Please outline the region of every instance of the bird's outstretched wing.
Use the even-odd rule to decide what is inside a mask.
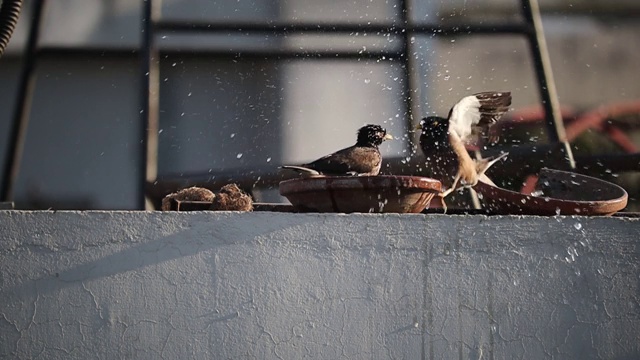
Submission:
[[[483,92],[465,97],[453,106],[449,113],[449,131],[455,133],[464,143],[473,143],[480,136],[486,136],[488,132],[488,128],[502,117],[503,114],[508,111],[512,98],[510,92]]]

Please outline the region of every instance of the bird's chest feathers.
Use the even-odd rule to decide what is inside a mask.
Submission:
[[[427,141],[420,141],[423,145],[423,151],[427,157],[432,175],[441,178],[455,177],[458,165],[458,160],[447,134],[446,135],[432,138]]]

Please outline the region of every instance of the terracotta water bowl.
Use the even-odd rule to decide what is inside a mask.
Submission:
[[[359,176],[349,177],[345,176],[304,178],[294,179],[280,182],[279,187],[280,194],[286,197],[299,211],[318,212],[333,212],[350,213],[355,212],[370,213],[418,213],[426,208],[431,200],[441,189],[441,182],[426,177],[410,176],[378,175],[380,176]]]
[[[590,215],[609,216],[625,208],[627,204],[628,196],[626,191],[618,185],[599,179],[575,173],[545,168],[541,170],[535,190],[532,194],[524,194],[507,190],[484,183],[479,183],[473,188],[478,192],[482,207],[499,214],[555,215]]]

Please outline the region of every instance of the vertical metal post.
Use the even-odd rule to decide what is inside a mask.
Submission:
[[[543,30],[538,1],[536,0],[522,0],[522,9],[525,20],[532,28],[528,34],[528,38],[534,63],[536,73],[539,83],[540,94],[546,115],[546,119],[547,131],[550,142],[555,143],[560,143],[565,154],[566,159],[570,168],[575,170],[575,163],[569,142],[566,137],[564,125],[554,80],[547,46]]]
[[[405,97],[406,109],[406,117],[405,119],[407,128],[406,130],[410,132],[414,126],[413,119],[413,115],[419,112],[419,108],[416,101],[421,99],[418,95],[413,93],[418,91],[419,87],[414,72],[414,68],[415,70],[411,40],[413,33],[410,29],[411,15],[410,11],[409,0],[399,0],[400,16],[403,30],[402,37],[402,46],[401,53],[403,57],[402,61],[403,73],[405,80],[403,84],[403,96]],[[410,155],[416,148],[410,135],[407,139],[407,147]]]
[[[143,5],[142,22],[141,67],[141,95],[140,128],[141,140],[140,145],[141,155],[139,195],[140,202],[138,206],[141,210],[151,208],[146,196],[147,183],[157,180],[159,113],[159,90],[160,86],[159,77],[159,53],[155,43],[154,35],[156,22],[159,17],[160,8],[158,4],[154,4],[154,0],[144,0]]]
[[[2,189],[0,196],[0,202],[12,201],[15,183],[19,173],[21,159],[29,120],[31,103],[36,79],[35,73],[36,53],[40,31],[41,31],[44,10],[46,0],[37,0],[32,2],[33,6],[33,12],[22,69],[21,70],[19,86],[13,116],[7,150],[6,151],[3,176]]]

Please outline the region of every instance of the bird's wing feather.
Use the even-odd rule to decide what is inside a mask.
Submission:
[[[360,147],[352,146],[323,157],[311,163],[303,165],[325,174],[343,175],[349,173],[364,174],[369,174],[381,163],[381,157],[378,149],[367,147]]]
[[[468,143],[475,141],[478,136],[485,136],[489,127],[501,118],[504,113],[508,110],[511,103],[511,96],[510,92],[484,92],[465,97],[455,104],[450,111],[449,118],[449,131],[454,131],[463,142]]]

